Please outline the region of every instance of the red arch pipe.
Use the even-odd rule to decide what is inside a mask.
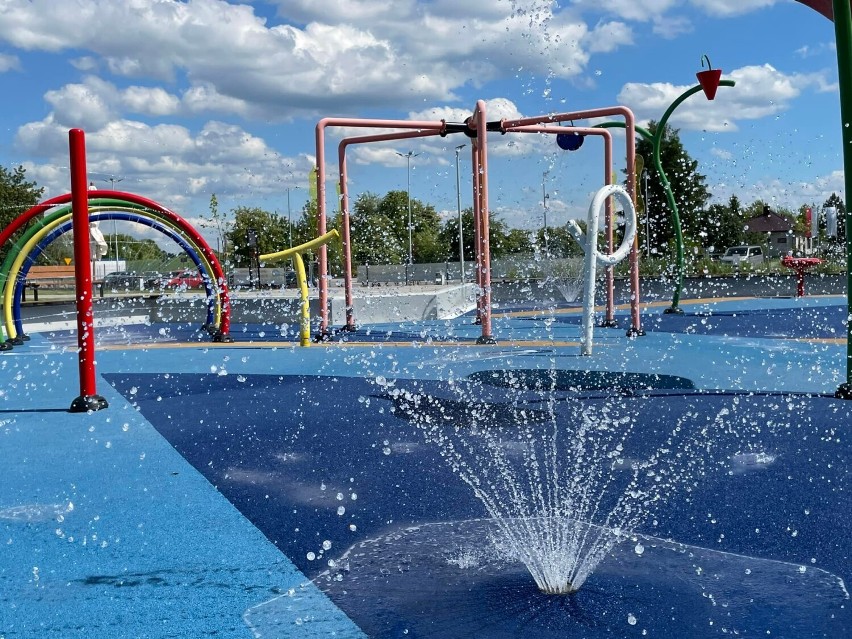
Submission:
[[[216,255],[201,235],[183,218],[154,201],[139,195],[115,190],[85,190],[86,198],[110,198],[121,199],[156,211],[166,217],[188,236],[204,254],[210,264],[217,281],[222,310],[219,332],[221,337],[229,336],[230,320],[230,308],[229,293],[224,272]],[[29,221],[53,207],[59,205],[66,204],[72,200],[73,193],[67,193],[47,200],[31,208],[16,218],[6,227],[0,231],[0,246],[10,239],[12,235],[26,225]],[[83,150],[83,160],[85,160],[85,150]]]

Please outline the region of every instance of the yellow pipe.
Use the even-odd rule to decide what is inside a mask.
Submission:
[[[332,239],[339,237],[339,232],[335,228],[319,237],[297,246],[277,252],[262,255],[258,258],[263,261],[277,261],[291,256],[297,253],[301,253],[318,247],[328,242]]]
[[[24,261],[38,243],[56,227],[68,221],[72,216],[71,212],[59,218],[41,229],[24,245],[12,264],[8,276],[3,293],[3,312],[8,338],[13,340],[17,335],[14,323],[12,305],[19,271]]]
[[[296,269],[297,281],[299,285],[302,300],[301,309],[300,342],[300,346],[310,346],[311,341],[310,336],[310,318],[308,296],[308,290],[304,262],[300,253],[294,253],[294,258]]]
[[[301,298],[300,346],[310,346],[310,318],[307,280],[304,263],[301,254],[306,251],[316,248],[340,236],[336,228],[308,242],[278,252],[260,255],[259,259],[263,261],[278,261],[293,256],[295,262],[297,281],[300,290]]]
[[[67,222],[72,216],[72,212],[58,218],[38,231],[23,247],[11,266],[3,293],[3,309],[4,321],[9,339],[13,339],[17,336],[12,308],[15,289],[19,271],[27,257],[40,242],[45,237],[58,227]],[[189,244],[194,246],[194,242],[185,237],[178,228],[172,225],[169,221],[159,217],[155,217],[156,220],[179,234]],[[209,262],[202,252],[197,252],[209,276],[213,282],[213,272]],[[130,207],[107,206],[101,210],[132,212],[139,213],[138,209]],[[216,320],[217,326],[221,320],[221,302],[217,295],[216,306]],[[91,207],[89,211],[97,211],[99,207]]]

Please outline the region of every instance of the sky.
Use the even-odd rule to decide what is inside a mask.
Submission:
[[[22,165],[49,197],[69,191],[68,129],[81,127],[86,133],[89,179],[99,186],[143,194],[201,226],[214,193],[221,212],[254,205],[296,219],[309,196],[307,179],[316,157],[315,126],[322,117],[464,121],[479,99],[486,102],[489,121],[624,105],[633,111],[639,124],[659,119],[678,96],[693,86],[706,59],[737,86],[720,88],[714,102],[698,94],[681,103],[669,121],[706,179],[713,202],[725,203],[734,194],[746,205],[758,199],[777,207],[819,206],[834,192],[844,197],[834,24],[811,8],[791,0],[273,0],[249,2],[217,0],[0,0],[0,164],[9,169]],[[602,143],[590,137],[577,152],[561,151],[551,136],[492,133],[489,138],[489,197],[491,213],[512,227],[533,229],[584,217],[604,177]],[[471,205],[470,149],[463,135],[353,146],[347,154],[350,196],[410,189],[412,197],[432,205],[446,218]],[[352,130],[330,128],[325,152],[335,165],[337,142]],[[617,171],[624,168],[624,133],[614,129]],[[326,175],[333,199],[336,165]],[[578,127],[602,122],[574,121]]]

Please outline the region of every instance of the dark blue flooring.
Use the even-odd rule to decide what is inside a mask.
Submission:
[[[315,375],[224,375],[111,373],[105,377],[198,470],[309,577],[315,577],[336,604],[371,637],[557,637],[641,636],[643,628],[652,637],[714,637],[734,628],[741,636],[838,637],[852,635],[850,604],[830,576],[852,580],[850,470],[852,404],[820,396],[691,391],[686,383],[665,388],[595,389],[591,394],[569,384],[542,393],[527,385],[464,383],[400,380],[394,386],[422,399],[415,410],[409,400],[363,378]],[[693,551],[651,553],[640,569],[629,552],[603,566],[574,597],[542,596],[522,570],[458,574],[445,561],[432,565],[437,548],[454,549],[466,535],[454,532],[457,523],[487,516],[487,511],[422,434],[424,419],[445,420],[448,429],[477,426],[501,429],[509,441],[525,436],[521,423],[546,430],[552,422],[574,426],[590,413],[634,424],[624,443],[624,458],[648,459],[663,446],[672,455],[689,452],[698,433],[727,424],[676,492],[669,490],[637,532],[697,548]],[[353,544],[371,544],[343,580],[322,582],[322,575]],[[765,579],[749,590],[747,575],[754,571]],[[753,596],[767,598],[761,607],[741,604]],[[611,496],[602,498],[601,513],[613,504]],[[716,600],[733,602],[718,609]]]

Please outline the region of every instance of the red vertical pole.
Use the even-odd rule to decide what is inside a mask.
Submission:
[[[85,412],[99,410],[108,406],[107,401],[96,393],[93,303],[91,261],[89,238],[88,186],[87,179],[84,130],[72,128],[69,133],[73,241],[75,272],[76,306],[80,395],[71,403],[70,412]]]

